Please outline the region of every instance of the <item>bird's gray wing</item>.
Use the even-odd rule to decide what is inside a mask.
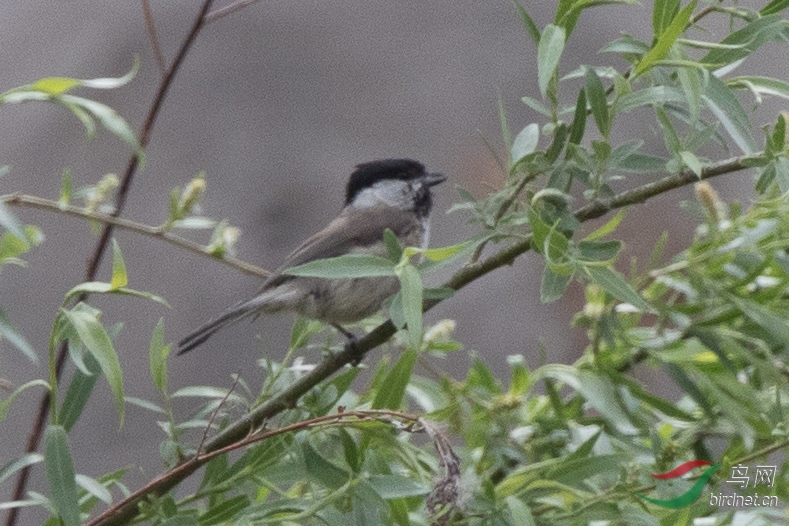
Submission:
[[[400,239],[406,240],[406,244],[411,244],[410,238],[417,240],[422,227],[419,221],[414,215],[393,207],[380,207],[373,209],[346,210],[319,232],[309,238],[291,253],[274,275],[265,282],[262,291],[289,280],[293,277],[281,274],[282,270],[320,259],[335,257],[380,244],[380,249],[376,251],[376,255],[384,256],[386,251],[383,241],[384,231],[388,228]]]

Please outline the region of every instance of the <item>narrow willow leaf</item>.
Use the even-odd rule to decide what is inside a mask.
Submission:
[[[154,384],[161,393],[167,395],[167,359],[171,350],[171,345],[164,343],[164,319],[160,318],[152,334],[149,349],[149,361],[151,376]]]
[[[549,23],[544,29],[540,38],[538,49],[538,85],[543,99],[547,96],[548,86],[555,74],[564,48],[565,42],[566,34],[564,29]]]
[[[773,0],[760,10],[760,14],[763,16],[766,16],[779,13],[788,7],[789,7],[789,0]]]
[[[755,143],[751,133],[751,125],[747,114],[731,90],[721,81],[712,75],[708,80],[706,93],[702,95],[704,101],[712,112],[717,118],[740,149],[746,154],[750,155],[756,151]]]
[[[77,308],[83,304],[79,304],[70,310],[63,310],[63,314],[74,329],[82,342],[99,364],[104,375],[115,397],[116,405],[122,426],[124,418],[123,374],[118,357],[111,340],[108,334],[95,315],[94,315]]]
[[[654,38],[655,42],[660,37],[673,20],[679,10],[680,0],[655,0],[652,13],[652,22]]]
[[[512,0],[520,16],[522,24],[535,44],[538,45],[541,37],[539,29],[532,18],[526,10],[517,0]]]
[[[112,274],[110,286],[110,290],[116,290],[127,285],[128,283],[128,278],[125,263],[122,256],[119,244],[115,238],[113,238],[113,259]]]
[[[4,203],[0,200],[0,227],[4,228],[7,230],[21,241],[26,243],[27,237],[21,224],[13,214],[8,209]]]
[[[5,399],[0,399],[0,422],[2,422],[6,417],[10,408],[17,396],[18,396],[23,392],[28,389],[35,386],[40,386],[49,392],[50,386],[46,381],[39,379],[32,380],[18,387]]]
[[[523,128],[515,137],[511,149],[511,164],[516,165],[528,155],[534,152],[537,147],[539,139],[539,127],[536,123],[532,123]]]
[[[102,103],[89,99],[66,94],[60,96],[63,102],[71,104],[81,108],[90,114],[109,131],[128,144],[135,150],[139,150],[139,144],[136,136],[134,132],[125,120],[112,108]]]
[[[34,349],[24,337],[8,320],[4,311],[0,308],[0,341],[5,340],[18,350],[24,355],[35,365],[39,365],[39,359]]]
[[[80,85],[80,81],[76,79],[61,77],[47,77],[37,81],[31,85],[31,89],[48,94],[55,95],[64,93],[74,87]]]
[[[376,394],[372,404],[372,409],[385,409],[396,410],[401,408],[406,389],[411,377],[418,354],[417,350],[413,348],[408,348],[402,354],[396,363],[386,375],[381,387]]]
[[[586,83],[585,86],[586,92],[592,111],[595,122],[601,134],[607,138],[610,130],[610,117],[606,94],[601,81],[593,68],[586,68],[585,79]]]
[[[739,76],[727,80],[726,84],[731,87],[738,88],[743,88],[751,90],[757,97],[764,95],[777,96],[785,99],[789,99],[789,83],[775,78],[759,76]]]
[[[703,64],[719,67],[727,65],[747,57],[768,41],[775,39],[786,27],[786,22],[779,14],[775,14],[755,19],[742,28],[730,34],[721,41],[722,47],[711,50],[699,61]]]
[[[693,0],[675,15],[671,22],[665,29],[657,39],[652,48],[636,65],[635,74],[637,76],[642,74],[655,65],[656,62],[664,59],[675,42],[687,27],[698,0]]]
[[[421,277],[418,270],[411,265],[406,265],[398,271],[398,277],[400,281],[401,287],[403,307],[403,315],[405,320],[409,339],[409,344],[414,348],[418,349],[421,343],[422,337],[422,317],[423,295]]]
[[[689,168],[697,177],[701,178],[703,171],[703,167],[701,162],[696,155],[689,151],[681,151],[680,156],[685,166]]]
[[[587,107],[586,90],[580,89],[576,104],[572,123],[571,124],[568,142],[572,144],[579,144],[583,138],[585,129],[587,114]]]
[[[301,446],[306,472],[312,480],[330,489],[337,489],[344,485],[350,478],[350,473],[331,462],[318,453],[311,444],[305,441]]]
[[[618,98],[616,104],[616,108],[620,111],[626,113],[641,107],[662,105],[668,103],[683,103],[685,99],[682,92],[670,86],[653,86],[625,94]]]
[[[65,526],[79,526],[81,523],[74,468],[70,452],[66,431],[62,426],[51,425],[45,430],[44,441],[44,459],[48,483],[50,488],[51,500],[61,520]]]
[[[249,497],[245,495],[238,495],[221,501],[211,507],[199,517],[198,521],[200,526],[207,526],[221,524],[228,524],[233,522],[233,518],[239,513],[251,505]]]
[[[313,261],[294,267],[289,268],[283,271],[284,274],[299,276],[316,277],[327,279],[345,279],[361,277],[395,276],[395,264],[388,259],[376,256],[356,254],[347,254],[341,256]]]
[[[541,281],[540,296],[541,302],[546,303],[550,303],[556,301],[562,297],[567,289],[572,280],[574,273],[562,274],[558,274],[551,269],[547,264],[543,272]]]
[[[632,305],[636,308],[644,312],[654,312],[652,308],[623,276],[617,271],[609,267],[587,266],[582,266],[583,270],[592,282],[598,285],[615,298]]]
[[[623,208],[613,217],[603,225],[588,235],[583,239],[586,241],[594,241],[602,238],[613,232],[614,232],[626,215],[627,209]]]
[[[36,453],[26,453],[18,458],[8,462],[0,470],[0,484],[19,471],[29,466],[37,464],[43,461],[44,459],[43,455]]]
[[[387,251],[387,256],[392,262],[397,263],[401,260],[403,251],[401,246],[397,237],[391,229],[388,228],[384,230],[383,238]]]
[[[92,354],[87,353],[84,358],[84,366],[87,373],[81,370],[75,371],[70,382],[62,403],[61,407],[58,412],[59,424],[63,426],[66,431],[69,431],[77,421],[83,411],[99,377],[101,369],[97,361]]]

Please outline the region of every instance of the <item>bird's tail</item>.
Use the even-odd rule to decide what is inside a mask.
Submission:
[[[178,344],[177,356],[183,354],[202,344],[215,333],[224,328],[232,325],[255,313],[259,310],[260,304],[256,297],[251,300],[240,303],[233,307],[226,313],[218,318],[207,323],[182,339]]]

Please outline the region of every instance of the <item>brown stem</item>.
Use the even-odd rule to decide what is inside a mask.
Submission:
[[[25,194],[14,194],[0,197],[0,201],[8,205],[34,208],[99,222],[145,236],[162,240],[185,250],[220,261],[240,271],[253,276],[265,278],[271,275],[270,271],[231,256],[223,255],[215,255],[209,252],[206,247],[190,240],[176,235],[162,228],[143,224],[113,215],[98,212],[70,205],[63,205],[56,201]]]
[[[139,149],[144,149],[148,144],[154,124],[174,78],[199,32],[205,23],[205,18],[214,0],[204,0],[200,10],[173,63],[162,79],[146,118],[139,139]],[[129,159],[115,199],[115,208],[112,215],[116,217],[122,212],[139,162],[138,151]],[[44,394],[40,401],[38,411],[27,441],[26,453],[37,451],[49,409],[49,394]],[[93,281],[114,229],[112,224],[106,223],[87,266],[86,281]],[[30,465],[21,471],[17,477],[12,500],[21,500],[25,493],[30,471]],[[60,346],[56,364],[56,377],[61,378],[66,360],[67,349],[65,343]],[[6,520],[6,526],[15,526],[19,515],[19,508],[11,508]],[[77,301],[84,301],[86,295],[82,295]]]

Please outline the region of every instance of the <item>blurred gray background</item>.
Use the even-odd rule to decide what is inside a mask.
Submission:
[[[236,255],[271,270],[305,237],[322,227],[341,208],[345,179],[355,164],[382,157],[412,157],[449,176],[450,182],[438,188],[431,245],[455,244],[473,231],[462,213],[444,214],[457,197],[456,184],[479,196],[501,185],[503,177],[484,144],[483,137],[503,151],[497,113],[498,96],[503,99],[513,134],[530,122],[543,120],[518,100],[525,95],[538,97],[534,48],[510,1],[295,2],[278,0],[261,2],[204,28],[171,88],[154,131],[144,170],[136,176],[123,216],[152,225],[167,218],[167,193],[205,169],[208,188],[203,207],[204,215],[226,219],[241,230]],[[138,131],[160,80],[147,35],[140,2],[5,0],[0,8],[0,92],[51,75],[87,78],[123,75],[140,56],[140,72],[130,84],[120,90],[74,92],[110,104]],[[164,295],[172,309],[138,299],[92,299],[108,325],[122,319],[126,325],[117,342],[129,396],[158,400],[148,370],[148,341],[158,318],[165,316],[167,341],[173,341],[257,289],[259,282],[222,264],[138,235],[117,231],[133,287]],[[507,355],[520,354],[535,368],[542,360],[571,362],[581,355],[586,338],[580,329],[568,329],[572,315],[582,307],[582,288],[576,284],[561,302],[543,306],[538,298],[542,263],[530,255],[473,284],[426,315],[428,324],[447,317],[458,321],[456,336],[466,348],[435,364],[462,378],[472,351],[504,376]],[[12,166],[0,183],[0,193],[23,192],[56,199],[63,169],[70,167],[75,187],[96,183],[106,173],[122,173],[130,150],[105,130],[89,141],[76,118],[58,105],[40,103],[0,107],[0,163]],[[97,240],[84,222],[30,209],[13,209],[26,222],[42,226],[47,241],[28,255],[29,268],[5,267],[0,278],[0,304],[45,361],[48,331],[65,292],[84,278],[85,264]],[[154,414],[128,405],[125,426],[120,429],[112,398],[103,379],[70,439],[78,471],[94,477],[120,466],[133,466],[124,480],[134,490],[161,470]],[[195,352],[170,361],[171,389],[193,384],[228,385],[236,372],[256,387],[261,346],[277,360],[285,353],[292,316],[274,316],[221,333]],[[583,16],[562,60],[566,67],[610,61],[596,52],[622,31],[650,40],[651,1],[642,7],[594,9]],[[646,254],[664,229],[671,232],[670,256],[691,238],[693,221],[676,203],[692,196],[688,188],[634,209],[619,231],[629,241],[623,261]],[[169,64],[195,15],[198,2],[182,0],[151,1],[163,52]],[[0,428],[0,466],[20,453],[41,393],[33,389],[21,396]],[[0,342],[0,375],[17,385],[47,375],[45,365],[33,366],[5,342]],[[713,182],[726,198],[747,198],[753,177],[742,172]],[[651,122],[635,121],[619,127],[622,139],[640,136],[660,150],[662,143]],[[552,20],[555,2],[525,3],[540,27]],[[36,524],[38,515],[26,511],[21,524]],[[11,493],[11,480],[0,486],[3,501]],[[775,107],[766,109],[760,124],[771,121]],[[785,67],[786,58],[774,58],[773,68]],[[105,259],[100,275],[108,280],[110,271]],[[41,487],[39,468],[31,488]],[[192,236],[205,244],[206,233]],[[432,278],[437,284],[450,270]]]

